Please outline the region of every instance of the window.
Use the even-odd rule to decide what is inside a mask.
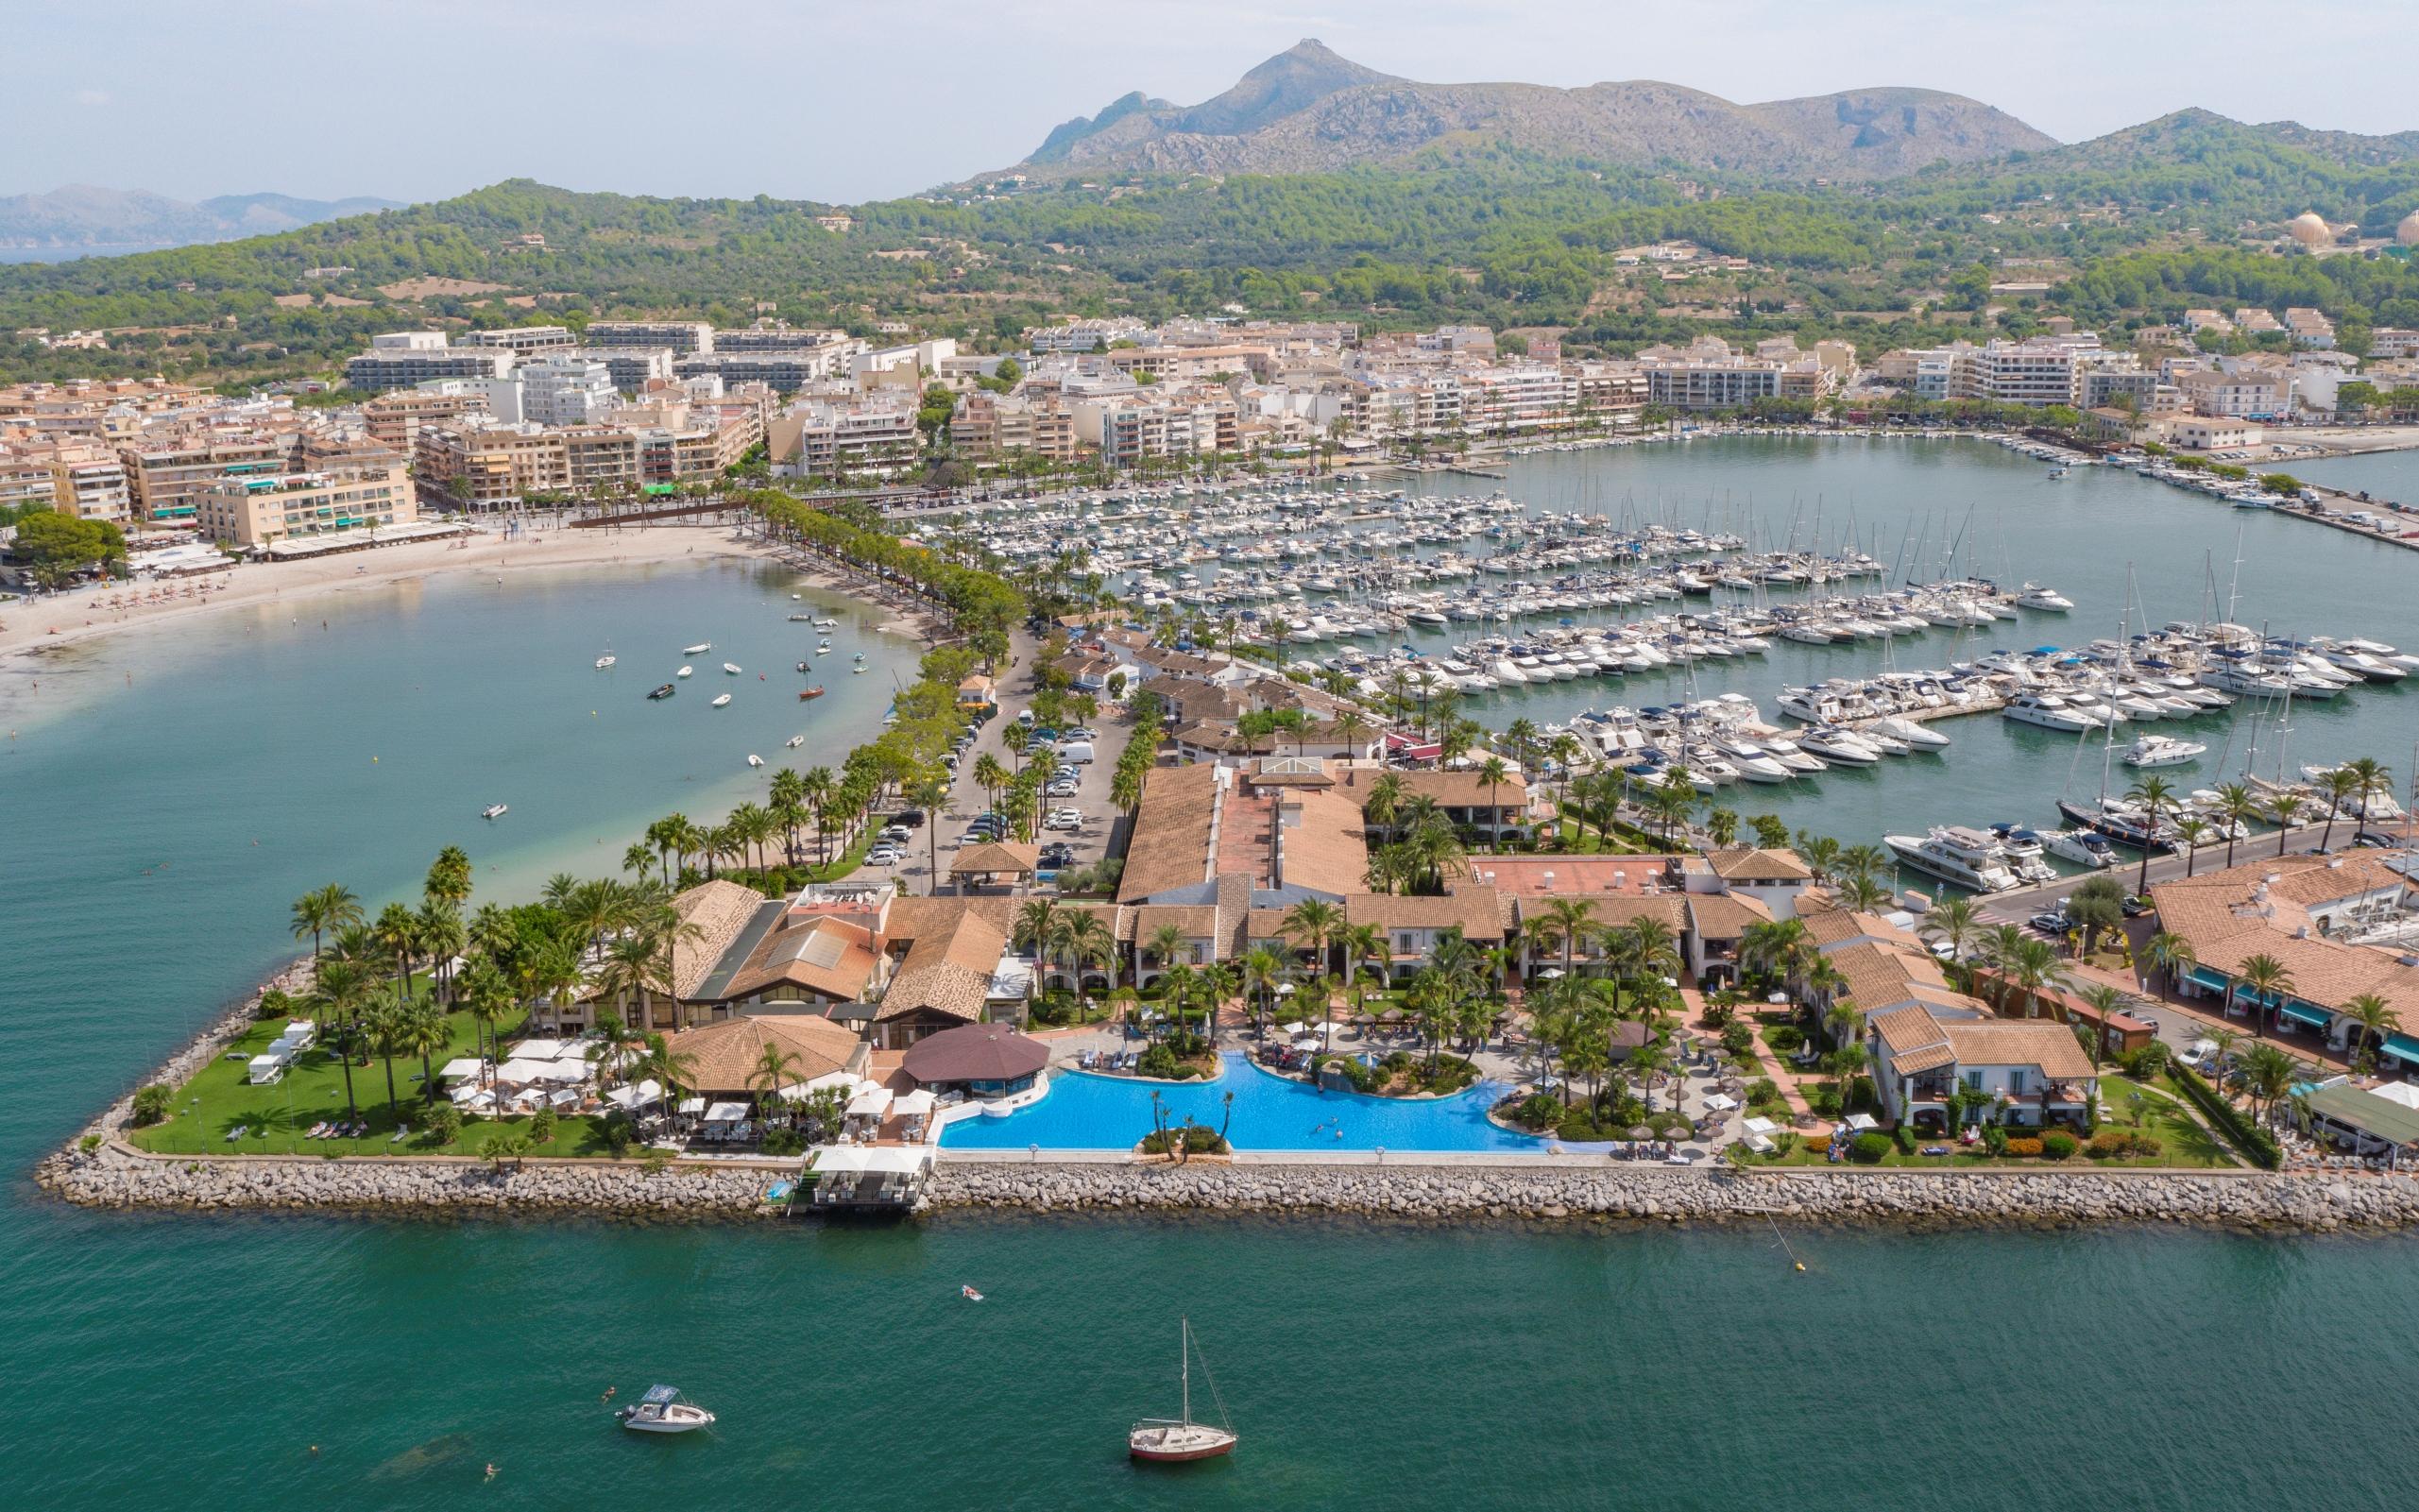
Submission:
[[[1962,1080],[1966,1089],[1971,1092],[1979,1092],[1983,1090],[1983,1074],[1979,1071],[1968,1071],[1963,1074]]]
[[[2010,1096],[2022,1096],[2025,1091],[2026,1074],[2021,1070],[2011,1070],[2007,1076],[2007,1091]]]

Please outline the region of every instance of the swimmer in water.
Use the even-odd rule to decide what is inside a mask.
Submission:
[[[491,1462],[485,1467],[485,1478],[490,1481],[496,1477],[499,1472],[498,1468]]]

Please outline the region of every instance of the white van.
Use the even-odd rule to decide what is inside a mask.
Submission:
[[[1060,761],[1080,765],[1089,764],[1096,760],[1093,746],[1088,741],[1070,741],[1059,747],[1056,754]]]

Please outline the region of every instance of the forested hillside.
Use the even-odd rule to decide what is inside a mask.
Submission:
[[[1066,314],[1316,314],[1393,327],[1448,320],[1573,328],[1574,339],[1614,351],[1707,328],[1736,335],[1846,333],[1872,347],[1968,333],[2011,268],[2054,285],[2001,324],[2064,308],[2101,323],[2218,301],[2309,303],[2361,318],[2414,293],[2405,262],[2271,255],[2280,222],[2307,208],[2381,235],[2419,203],[2419,161],[2368,143],[2355,151],[2189,112],[2096,143],[1873,186],[1780,191],[1708,174],[1582,163],[1484,146],[1427,153],[1409,166],[1282,177],[1186,178],[833,207],[795,201],[674,199],[572,193],[519,179],[450,200],[238,242],[116,259],[0,268],[0,332],[100,327],[113,331],[107,351],[52,351],[23,336],[0,346],[0,378],[166,370],[230,382],[327,369],[376,331],[420,323],[486,324],[672,313],[739,324],[760,314],[871,332],[882,321],[988,344]],[[1619,259],[1623,247],[1683,238],[1746,266],[1704,270],[1678,283]]]

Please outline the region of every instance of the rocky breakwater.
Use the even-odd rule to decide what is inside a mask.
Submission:
[[[75,1148],[51,1155],[36,1171],[40,1183],[63,1199],[94,1207],[201,1210],[301,1210],[405,1213],[548,1212],[666,1219],[704,1219],[755,1214],[774,1174],[761,1169],[673,1165],[653,1172],[639,1164],[592,1161],[530,1162],[517,1168],[461,1159],[295,1159],[281,1157],[154,1157],[111,1140],[90,1150]]]
[[[2312,1231],[2419,1227],[2419,1182],[2405,1178],[2242,1172],[1803,1170],[1741,1173],[1620,1164],[1513,1166],[1236,1164],[1145,1164],[945,1162],[926,1193],[932,1205],[1061,1211],[1114,1210],[1350,1214],[1413,1219],[1488,1217],[1670,1221],[1759,1221],[1767,1215],[1809,1221],[1955,1226],[2166,1222]]]

